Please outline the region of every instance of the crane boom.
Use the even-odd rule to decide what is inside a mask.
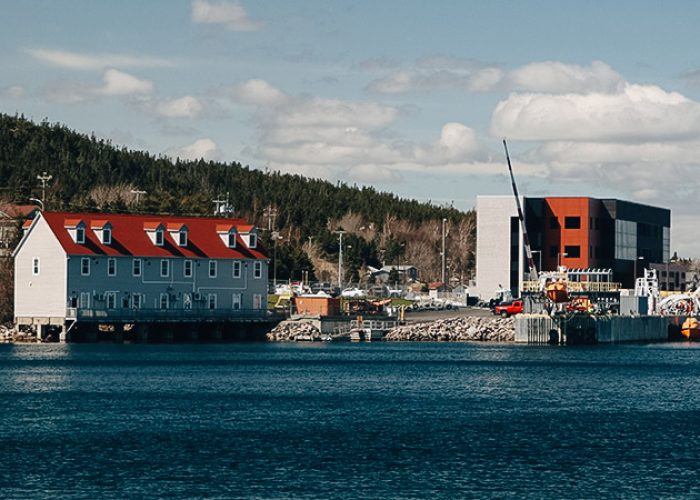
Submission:
[[[513,191],[517,207],[519,220],[523,236],[523,242],[524,242],[529,269],[530,280],[534,281],[538,281],[538,273],[534,261],[525,224],[523,212],[516,184],[512,168],[506,141],[504,138],[503,143]]]

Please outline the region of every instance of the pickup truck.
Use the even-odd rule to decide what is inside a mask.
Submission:
[[[512,301],[502,302],[495,307],[493,311],[495,315],[499,315],[505,318],[523,312],[523,300],[514,300]]]

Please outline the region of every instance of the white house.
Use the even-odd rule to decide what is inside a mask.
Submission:
[[[25,225],[25,233],[15,252],[15,322],[19,325],[58,325],[64,330],[76,321],[131,322],[174,319],[195,321],[214,318],[263,317],[267,309],[268,256],[259,248],[256,228],[239,219],[44,212]]]

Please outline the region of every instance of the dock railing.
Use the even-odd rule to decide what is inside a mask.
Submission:
[[[567,281],[566,283],[567,289],[569,293],[614,293],[619,292],[621,288],[621,284],[617,282],[605,282],[583,281],[579,282]],[[523,284],[523,293],[536,293],[540,292],[540,285],[539,281],[525,281]]]
[[[141,308],[137,309],[75,308],[66,308],[66,318],[81,321],[147,322],[148,321],[165,322],[192,321],[261,321],[283,319],[283,314],[268,311],[264,309],[242,309],[224,308],[210,309],[206,308],[188,309],[157,309]]]

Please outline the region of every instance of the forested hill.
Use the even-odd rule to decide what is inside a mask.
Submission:
[[[447,218],[452,225],[468,223],[471,228],[475,214],[404,199],[366,187],[360,188],[292,175],[261,171],[233,163],[175,160],[113,145],[110,141],[78,133],[61,124],[35,123],[22,117],[0,115],[0,196],[8,201],[20,202],[42,194],[36,176],[45,171],[52,176],[44,201],[48,210],[81,210],[205,215],[213,212],[213,199],[228,192],[236,215],[247,218],[265,229],[268,225],[265,209],[271,205],[276,216],[273,229],[280,231],[288,248],[280,250],[286,258],[294,260],[293,255],[310,236],[315,242],[319,255],[330,259],[337,250],[336,238],[332,231],[344,225],[356,225],[355,232],[362,230],[368,233],[355,235],[365,242],[359,245],[356,265],[376,265],[382,257],[389,261],[407,254],[406,233]],[[290,261],[280,269],[281,277],[301,266],[311,267],[307,263]],[[138,205],[132,192],[135,188],[147,192]],[[462,272],[472,265],[466,261],[461,263]],[[352,233],[354,228],[342,227]],[[400,225],[394,230],[387,226]]]

